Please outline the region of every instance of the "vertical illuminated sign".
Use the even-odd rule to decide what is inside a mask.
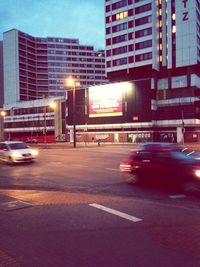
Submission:
[[[184,6],[184,10],[182,14],[182,19],[183,21],[187,21],[189,19],[188,14],[187,8],[188,6],[188,0],[182,0],[183,6]]]

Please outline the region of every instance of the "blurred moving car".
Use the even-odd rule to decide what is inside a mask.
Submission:
[[[19,141],[6,141],[4,142],[0,142],[0,160],[3,161],[10,163],[26,162],[30,162],[35,161],[38,155],[38,151],[35,149],[33,149],[26,144],[26,143]]]
[[[134,183],[153,181],[158,181],[162,184],[171,183],[169,184],[185,185],[184,189],[189,185],[194,184],[199,186],[200,182],[200,161],[193,157],[188,156],[186,153],[182,152],[180,147],[178,145],[169,143],[146,143],[141,146],[136,150],[131,152],[128,158],[121,161],[120,166],[120,170],[123,175],[128,176],[128,181]]]

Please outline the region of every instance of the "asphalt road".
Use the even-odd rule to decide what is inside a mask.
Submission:
[[[4,164],[0,164],[0,266],[55,267],[65,266],[74,267],[82,266],[86,267],[108,267],[117,266],[144,267],[165,266],[200,267],[200,209],[199,204],[200,196],[197,194],[178,191],[172,188],[166,188],[129,185],[123,181],[119,173],[119,161],[126,156],[131,148],[127,146],[107,146],[105,147],[95,147],[71,149],[42,149],[37,163],[11,166]]]

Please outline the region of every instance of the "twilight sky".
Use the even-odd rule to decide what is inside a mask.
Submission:
[[[104,0],[0,0],[0,40],[3,40],[3,32],[15,28],[34,36],[35,37],[61,37],[78,38],[83,45],[93,45],[96,49],[105,49],[104,38],[105,29],[104,18]]]

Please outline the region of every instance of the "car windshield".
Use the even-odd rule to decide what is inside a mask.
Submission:
[[[180,151],[171,151],[171,154],[172,158],[182,160],[188,160],[189,158],[186,154]]]
[[[21,149],[25,149],[29,147],[24,143],[11,143],[13,144],[9,144],[10,149],[14,150]]]
[[[163,149],[166,150],[164,149],[168,150],[166,149],[175,150],[180,150],[180,148],[177,144],[171,143],[148,143],[141,145],[142,150],[156,150]]]

